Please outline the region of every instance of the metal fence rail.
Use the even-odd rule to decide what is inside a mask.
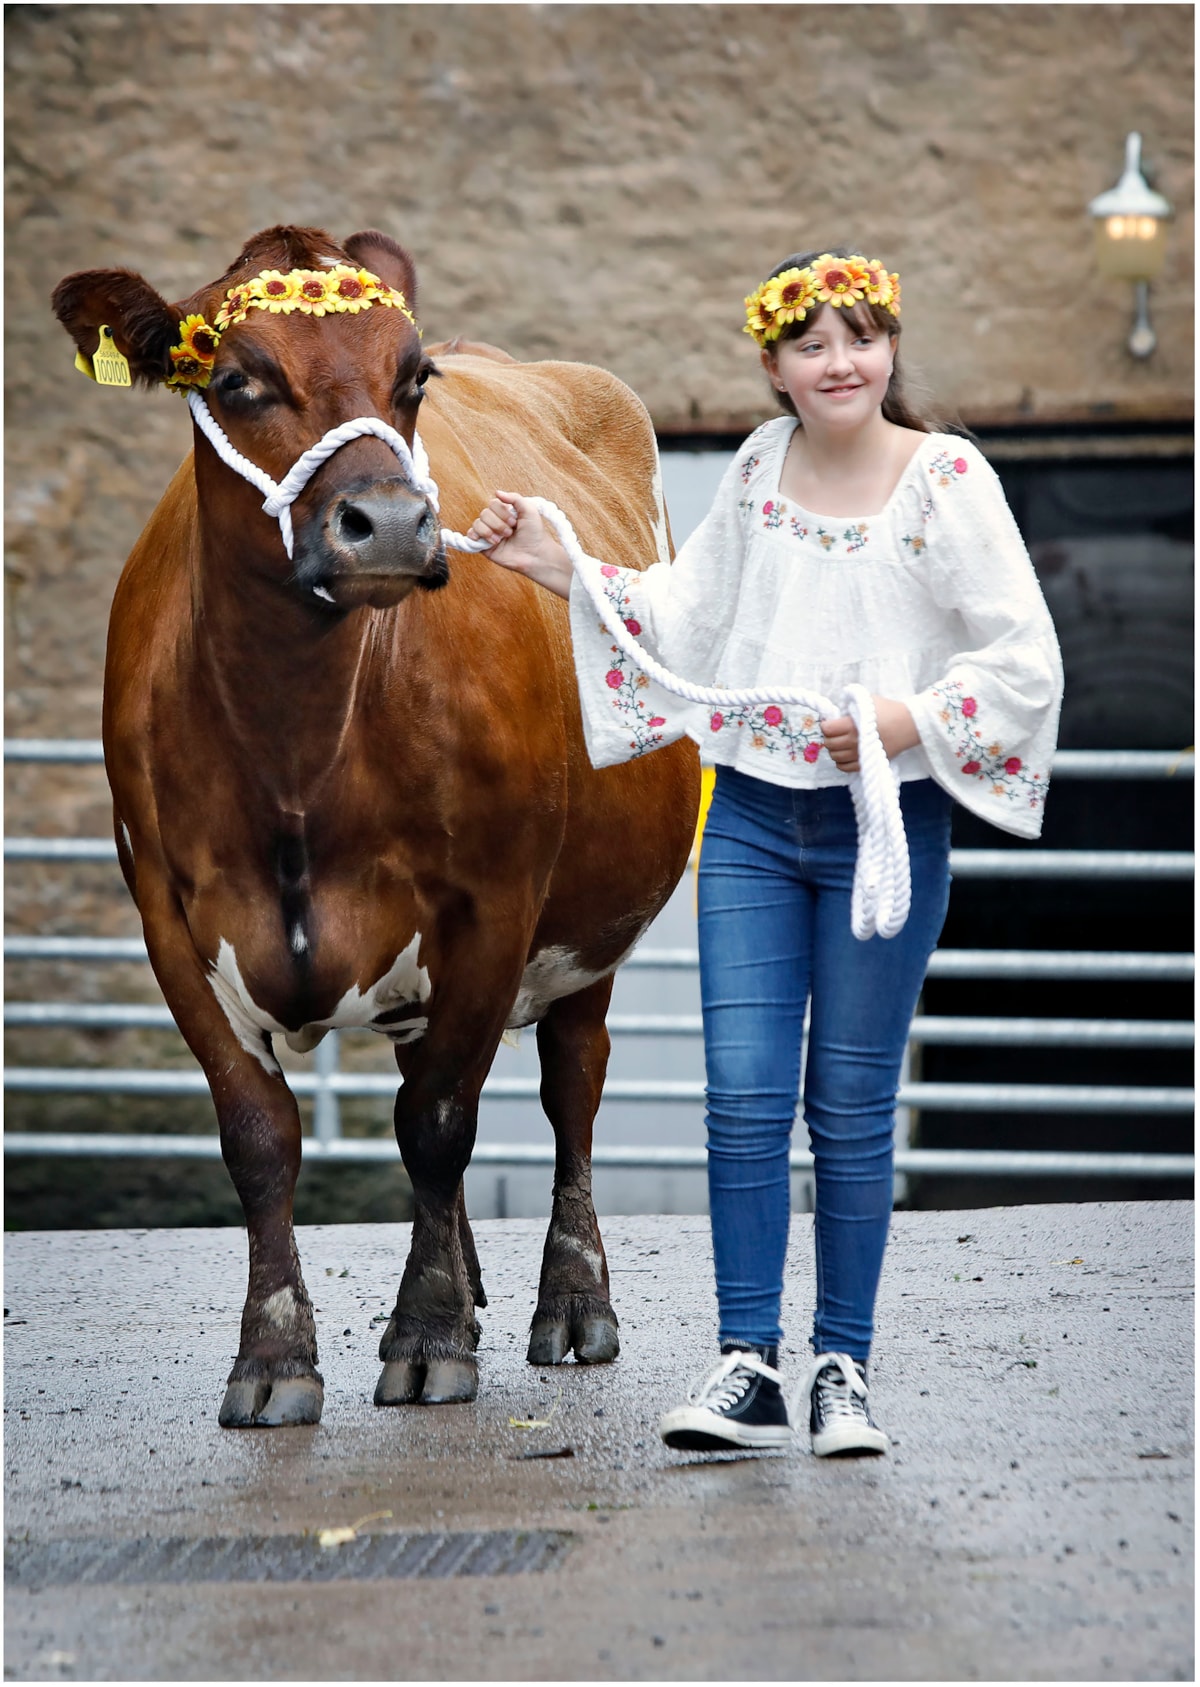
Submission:
[[[898,1106],[926,1111],[1183,1115],[1194,1108],[1194,1091],[1182,1087],[1135,1085],[937,1083],[908,1081],[899,1089]],[[1192,1046],[1193,1026],[1174,1020],[916,1016],[911,1035],[912,1045],[946,1045],[1180,1049]],[[1193,955],[1094,951],[950,950],[935,952],[927,973],[930,978],[1185,982],[1194,977]],[[897,1148],[896,1172],[988,1175],[1182,1178],[1194,1174],[1193,1155],[914,1148]],[[1186,880],[1194,873],[1194,855],[1183,851],[1040,850],[1019,848],[952,850],[951,869],[960,878],[1140,878]],[[330,1033],[314,1053],[311,1070],[286,1072],[294,1093],[314,1100],[313,1136],[306,1138],[306,1154],[331,1161],[395,1160],[392,1137],[343,1137],[338,1105],[342,1097],[394,1096],[398,1080],[393,1073],[341,1070],[339,1033]],[[7,1067],[4,1085],[10,1092],[206,1096],[209,1088],[200,1070],[20,1067]],[[32,1132],[5,1134],[5,1154],[212,1158],[220,1154],[217,1135]],[[4,1019],[7,1028],[56,1027],[102,1031],[174,1029],[171,1011],[161,1003],[8,1002]],[[146,963],[142,939],[39,934],[5,938],[6,962]],[[1060,752],[1055,777],[1141,780],[1195,777],[1191,752]],[[116,862],[116,847],[109,838],[6,837],[4,857],[12,862]],[[704,1148],[596,1147],[596,1167],[691,1169],[705,1165]],[[16,762],[101,763],[100,741],[6,740],[5,759]],[[610,1079],[603,1093],[608,1100],[701,1104],[702,1082]],[[700,1015],[611,1015],[608,1024],[615,1036],[700,1036]],[[553,1165],[552,1144],[477,1144],[472,1163],[498,1166]],[[645,948],[629,957],[627,968],[692,972],[699,966],[695,948]],[[491,1077],[483,1088],[485,1099],[537,1101],[538,1079]],[[812,1153],[797,1149],[791,1155],[793,1170],[811,1171]]]
[[[949,866],[955,878],[1077,879],[1082,878],[1163,878],[1188,880],[1194,875],[1195,857],[1190,851],[951,849]],[[116,842],[106,838],[72,838],[29,836],[5,837],[3,851],[6,861],[89,862],[117,862]]]
[[[911,1023],[910,1042],[931,1045],[1189,1048],[1193,1043],[1192,1025],[1179,1021],[1054,1019],[929,1016],[918,1014]],[[110,1030],[133,1029],[175,1030],[175,1019],[166,1005],[53,1002],[12,1002],[4,1010],[4,1025]],[[608,1014],[607,1025],[610,1035],[701,1037],[702,1015]]]
[[[1053,763],[1053,778],[1147,780],[1178,777],[1187,780],[1194,778],[1194,751],[1190,747],[1183,750],[1158,751],[1142,750],[1058,750]],[[103,747],[100,739],[55,739],[13,738],[2,742],[5,762],[103,763]]]
[[[926,975],[931,978],[1025,978],[1103,981],[1190,982],[1194,975],[1194,955],[1180,952],[992,950],[963,949],[934,952]],[[147,962],[145,943],[139,938],[94,938],[71,936],[15,936],[4,938],[4,959],[14,961]],[[697,971],[699,954],[695,948],[646,949],[636,950],[623,964],[623,969]]]
[[[1050,1151],[921,1149],[897,1148],[895,1155],[896,1172],[965,1175],[1185,1178],[1193,1175],[1194,1163],[1191,1155]],[[185,1159],[217,1160],[222,1155],[216,1134],[190,1137],[149,1134],[69,1133],[5,1133],[5,1153],[14,1156]],[[591,1163],[601,1169],[704,1170],[707,1151],[700,1147],[661,1148],[594,1145]],[[396,1162],[397,1148],[393,1138],[340,1138],[328,1142],[305,1137],[304,1158],[326,1163]],[[475,1144],[472,1165],[554,1167],[554,1144]],[[811,1151],[793,1150],[789,1156],[792,1170],[804,1172],[814,1169]]]
[[[1140,1113],[1144,1114],[1190,1113],[1195,1101],[1193,1090],[1160,1086],[1037,1084],[929,1083],[917,1081],[900,1084],[898,1105],[931,1111]],[[200,1070],[10,1067],[5,1070],[5,1088],[13,1092],[100,1093],[135,1095],[208,1095],[208,1082]],[[394,1073],[333,1071],[329,1074],[292,1070],[286,1074],[289,1086],[296,1095],[375,1096],[394,1098],[399,1083]],[[603,1093],[607,1100],[699,1104],[705,1100],[704,1082],[693,1080],[606,1080]],[[537,1101],[541,1092],[539,1078],[487,1078],[481,1092],[485,1099]]]

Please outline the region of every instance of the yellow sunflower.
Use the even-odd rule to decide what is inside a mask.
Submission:
[[[229,290],[215,317],[215,327],[222,331],[245,320],[248,309],[253,301],[253,297],[248,286],[240,285]]]
[[[869,277],[866,289],[866,297],[869,303],[886,307],[890,301],[892,288],[890,279],[884,266],[878,260],[870,260],[867,265]]]
[[[816,288],[816,300],[822,304],[829,303],[836,307],[852,305],[861,301],[870,279],[870,274],[863,259],[856,257],[845,259],[836,258],[831,254],[825,254],[813,262],[811,269]]]
[[[746,297],[745,302],[747,320],[744,331],[752,335],[760,346],[777,337],[780,331],[772,308],[768,308],[764,300],[765,288],[760,287],[756,292]]]
[[[263,272],[249,284],[253,303],[273,314],[287,314],[296,309],[300,291],[299,279],[302,272],[290,272],[285,274],[276,270],[268,270]]]
[[[866,297],[868,302],[886,309],[894,315],[899,315],[899,278],[895,273],[889,274],[883,264],[876,260],[870,260],[867,265],[870,275],[866,291]]]
[[[398,309],[409,321],[416,328],[416,320],[413,312],[409,309],[404,293],[389,287],[384,283],[376,281],[377,290],[373,297],[373,301]]]
[[[817,287],[813,272],[809,269],[792,268],[773,278],[769,285],[776,323],[781,325],[795,321],[803,321],[808,311],[817,300]]]
[[[337,265],[328,272],[329,299],[327,306],[329,310],[354,314],[367,307],[374,301],[379,284],[377,278],[365,270],[357,270],[348,265]]]
[[[298,287],[295,307],[308,314],[323,316],[330,307],[332,292],[328,273],[308,270],[299,270],[291,273]]]
[[[186,350],[204,364],[212,365],[220,340],[220,334],[208,324],[203,315],[192,314],[180,322],[180,342],[174,350]]]
[[[166,384],[173,387],[196,386],[202,388],[208,386],[221,336],[201,315],[193,314],[183,319],[179,326],[180,340],[169,351],[173,371],[166,379]]]

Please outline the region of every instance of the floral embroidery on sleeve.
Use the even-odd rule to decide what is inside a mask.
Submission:
[[[715,711],[710,715],[709,725],[712,732],[748,729],[751,748],[771,754],[785,754],[790,762],[802,761],[811,764],[817,760],[823,748],[823,738],[818,717],[808,712],[795,724],[790,722],[784,709],[774,704],[742,710]]]
[[[913,555],[918,555],[926,549],[928,541],[922,534],[903,534],[902,543],[909,548]]]
[[[956,477],[964,476],[968,471],[968,461],[962,457],[953,457],[946,451],[941,451],[932,460],[929,466],[929,472],[939,486],[943,487],[953,484]]]
[[[998,742],[987,743],[978,718],[978,702],[974,697],[965,695],[962,683],[952,681],[934,689],[933,694],[943,704],[937,713],[952,741],[960,773],[991,785],[991,794],[1036,810],[1044,805],[1048,782],[1046,774],[1028,769],[1019,757],[1007,754]]]
[[[751,454],[741,463],[740,474],[743,485],[748,483],[754,471],[759,465],[761,458],[756,454]]]
[[[612,694],[612,707],[619,712],[623,726],[631,732],[629,744],[635,755],[641,755],[657,747],[663,740],[662,728],[667,724],[666,717],[653,713],[642,695],[650,686],[649,679],[633,660],[615,643],[609,646],[609,665],[604,676],[605,684]],[[627,630],[636,638],[641,632],[641,624],[627,612],[630,601],[618,568],[606,563],[600,569],[604,596],[620,616]]]

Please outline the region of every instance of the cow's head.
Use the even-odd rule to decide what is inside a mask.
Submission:
[[[139,274],[126,270],[82,271],[63,280],[52,295],[55,313],[74,340],[84,368],[111,344],[127,360],[130,382],[201,391],[205,404],[236,453],[280,483],[300,457],[340,425],[363,417],[378,418],[411,444],[426,380],[437,371],[423,354],[414,318],[416,287],[413,261],[399,245],[375,231],[353,235],[340,247],[321,230],[282,226],[255,235],[223,276],[185,300],[169,305]],[[197,433],[196,474],[203,541],[213,554],[265,573],[324,613],[395,604],[415,587],[435,589],[448,579],[437,516],[428,498],[414,488],[392,446],[376,436],[356,437],[337,447],[306,484],[290,509],[294,551],[289,559],[278,522],[262,510],[263,494],[219,456],[209,439]],[[344,291],[322,308],[321,288],[307,276],[344,278]]]

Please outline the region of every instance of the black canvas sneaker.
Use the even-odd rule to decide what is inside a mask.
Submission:
[[[792,1443],[792,1431],[776,1364],[777,1350],[773,1347],[734,1349],[724,1352],[719,1364],[690,1387],[687,1402],[664,1415],[660,1422],[661,1439],[671,1448],[692,1451],[762,1450],[787,1448]]]
[[[845,1455],[887,1452],[890,1445],[887,1435],[873,1423],[869,1412],[866,1367],[843,1353],[825,1353],[814,1358],[804,1388],[809,1395],[812,1450],[816,1456]]]

